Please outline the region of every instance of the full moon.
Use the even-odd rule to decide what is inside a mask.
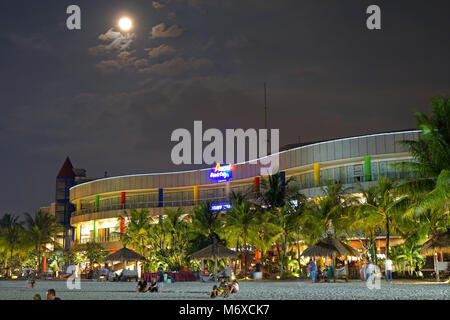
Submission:
[[[132,27],[132,22],[128,17],[124,17],[120,19],[118,25],[119,23],[119,27],[124,31],[129,31]]]

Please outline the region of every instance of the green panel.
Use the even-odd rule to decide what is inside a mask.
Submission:
[[[98,220],[94,220],[94,242],[98,242]]]
[[[95,198],[95,211],[98,211],[99,209],[99,195],[96,195]]]
[[[371,181],[371,157],[369,156],[365,156],[364,159],[364,169],[365,181]]]

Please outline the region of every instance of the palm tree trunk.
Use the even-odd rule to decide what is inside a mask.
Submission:
[[[247,259],[248,253],[246,241],[246,234],[244,233],[243,241],[244,253],[244,274],[246,277],[247,273]]]
[[[239,238],[237,238],[236,243],[236,250],[238,253],[239,249]],[[237,267],[237,260],[235,260],[234,270],[234,274],[236,275]]]
[[[284,235],[283,238],[283,242],[282,253],[283,253],[281,261],[281,272],[283,275],[284,271],[284,261],[286,254],[286,235]]]
[[[372,229],[371,236],[372,238],[373,248],[374,264],[377,265],[377,255],[376,242],[376,238],[374,229]]]
[[[386,258],[389,258],[389,247],[390,235],[390,231],[389,218],[387,218],[386,221]]]

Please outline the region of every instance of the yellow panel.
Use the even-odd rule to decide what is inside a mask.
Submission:
[[[314,182],[316,187],[318,187],[320,183],[320,163],[314,163]]]
[[[194,186],[193,195],[194,199],[194,203],[197,203],[199,192],[199,188],[198,186]]]
[[[80,243],[81,241],[81,223],[78,223],[76,227],[76,239],[77,243]]]
[[[76,202],[76,210],[77,212],[81,211],[81,199],[78,199]]]

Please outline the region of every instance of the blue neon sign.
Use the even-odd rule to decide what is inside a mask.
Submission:
[[[215,167],[215,168],[210,170],[208,175],[210,180],[214,182],[224,182],[229,181],[232,177],[232,171],[233,167],[231,164],[222,166],[218,163]]]
[[[229,203],[221,203],[217,204],[214,204],[210,206],[210,210],[213,211],[224,211],[230,209],[231,209],[232,205]]]

